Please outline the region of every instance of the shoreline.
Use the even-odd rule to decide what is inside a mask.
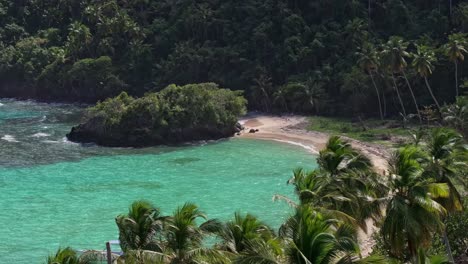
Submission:
[[[330,136],[329,134],[315,131],[310,131],[306,130],[307,124],[307,118],[302,116],[282,116],[284,117],[265,115],[256,115],[243,118],[239,121],[245,128],[241,134],[235,137],[271,140],[299,146],[317,155],[321,149],[324,148]],[[385,147],[381,145],[359,141],[348,137],[341,136],[346,140],[354,147],[370,158],[376,170],[380,172],[387,169],[387,159],[390,155],[389,150]],[[249,133],[249,129],[258,129],[259,131],[255,133]]]
[[[325,147],[330,135],[325,133],[314,131],[309,131],[306,129],[308,124],[307,117],[290,115],[281,117],[269,115],[252,115],[240,119],[239,122],[246,128],[237,137],[276,141],[301,147],[309,151],[314,155],[317,155],[321,149]],[[376,172],[383,173],[387,170],[387,160],[390,155],[389,150],[385,147],[380,145],[360,141],[347,137],[341,136],[346,140],[355,148],[359,150],[371,160]],[[358,230],[358,239],[362,256],[369,256],[375,243],[372,235],[379,230],[374,226],[373,222],[370,218],[367,222],[368,228],[367,233],[362,230]],[[249,129],[259,129],[254,133],[249,133]]]

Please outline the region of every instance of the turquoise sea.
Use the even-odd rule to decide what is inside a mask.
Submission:
[[[235,211],[252,213],[274,227],[278,227],[292,211],[285,203],[271,201],[274,194],[293,196],[292,187],[285,185],[295,167],[312,168],[316,166],[315,159],[310,153],[301,148],[277,142],[247,139],[233,139],[194,144],[181,147],[158,147],[141,149],[123,148],[106,148],[93,145],[81,145],[66,141],[65,135],[73,125],[79,122],[84,108],[76,105],[39,103],[31,101],[19,101],[0,98],[0,263],[43,263],[47,255],[61,246],[71,246],[76,249],[104,249],[105,241],[119,238],[114,219],[118,214],[126,212],[131,202],[138,199],[147,199],[162,209],[164,214],[170,214],[177,206],[189,201],[198,204],[209,218],[230,219]]]

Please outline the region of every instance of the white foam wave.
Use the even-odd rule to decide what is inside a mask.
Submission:
[[[0,139],[10,142],[18,142],[20,141],[16,140],[14,136],[10,135],[5,135]]]
[[[39,132],[40,133],[36,133],[31,136],[32,137],[40,138],[41,137],[47,137],[51,135],[47,133],[43,133]]]
[[[75,142],[69,141],[67,137],[63,137],[61,142],[67,144],[78,145],[80,144]]]
[[[289,144],[301,147],[307,150],[312,153],[316,154],[320,154],[319,153],[316,149],[312,147],[298,142],[292,141],[287,140],[273,139],[275,141]]]
[[[1,103],[0,102],[0,106],[3,106],[5,104]]]
[[[58,143],[62,143],[60,141],[48,140],[43,140],[42,142],[46,143],[57,144]]]

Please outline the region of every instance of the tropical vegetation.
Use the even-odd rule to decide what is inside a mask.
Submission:
[[[460,134],[448,128],[438,128],[417,137],[418,139],[397,149],[388,159],[388,170],[382,174],[376,172],[368,158],[348,142],[337,136],[332,136],[317,158],[318,168],[312,171],[297,169],[287,184],[293,184],[297,197],[274,196],[276,200],[286,201],[295,211],[276,231],[253,215],[236,212],[232,220],[224,222],[209,218],[194,204],[188,202],[169,215],[162,215],[159,209],[147,201],[136,201],[130,206],[128,214],[117,216],[116,221],[119,231],[119,238],[124,254],[116,259],[117,263],[306,263],[415,263],[451,263],[465,255],[466,237],[466,212],[463,205],[466,201],[466,176],[467,148]],[[358,232],[368,232],[369,223],[381,229],[374,234],[376,242],[373,253],[364,255],[358,241]],[[57,263],[69,263],[60,260],[60,255],[67,255],[60,251],[48,259],[57,258]]]
[[[52,0],[16,1],[0,0],[0,93],[4,96],[93,103],[126,92],[133,97],[139,97],[148,92],[156,92],[173,83],[180,86],[192,83],[214,82],[234,90],[244,90],[251,109],[269,112],[294,112],[331,115],[393,117],[400,113],[420,119],[421,110],[426,106],[442,107],[455,101],[455,97],[463,95],[463,80],[467,78],[467,46],[468,5],[465,1],[375,0],[283,0],[215,1],[81,0]]]
[[[181,143],[187,141],[217,139],[234,135],[239,129],[236,125],[239,116],[245,114],[246,108],[246,100],[242,97],[241,92],[219,88],[214,82],[181,86],[171,85],[157,93],[147,93],[144,97],[134,98],[124,92],[113,98],[109,98],[88,109],[83,124],[73,128],[71,132],[67,135],[70,140],[82,142],[95,142],[102,145],[113,146],[142,146]]]

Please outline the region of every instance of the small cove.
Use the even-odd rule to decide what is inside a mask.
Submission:
[[[235,211],[252,213],[274,227],[278,227],[291,211],[285,203],[271,201],[274,194],[293,196],[292,187],[285,185],[295,167],[312,168],[316,166],[315,159],[310,153],[299,147],[277,142],[248,139],[233,139],[181,147],[158,147],[141,149],[121,148],[105,148],[92,145],[85,146],[68,142],[64,137],[72,125],[78,123],[82,110],[80,106],[57,104],[45,104],[28,101],[0,100],[0,138],[10,134],[16,141],[0,139],[0,207],[3,212],[0,216],[0,222],[3,230],[0,234],[0,263],[37,263],[43,261],[48,254],[60,246],[71,246],[77,249],[103,249],[105,240],[117,239],[118,235],[114,220],[115,216],[126,211],[131,202],[138,199],[146,199],[160,207],[164,214],[170,214],[177,206],[189,201],[198,204],[209,218],[230,219]]]

